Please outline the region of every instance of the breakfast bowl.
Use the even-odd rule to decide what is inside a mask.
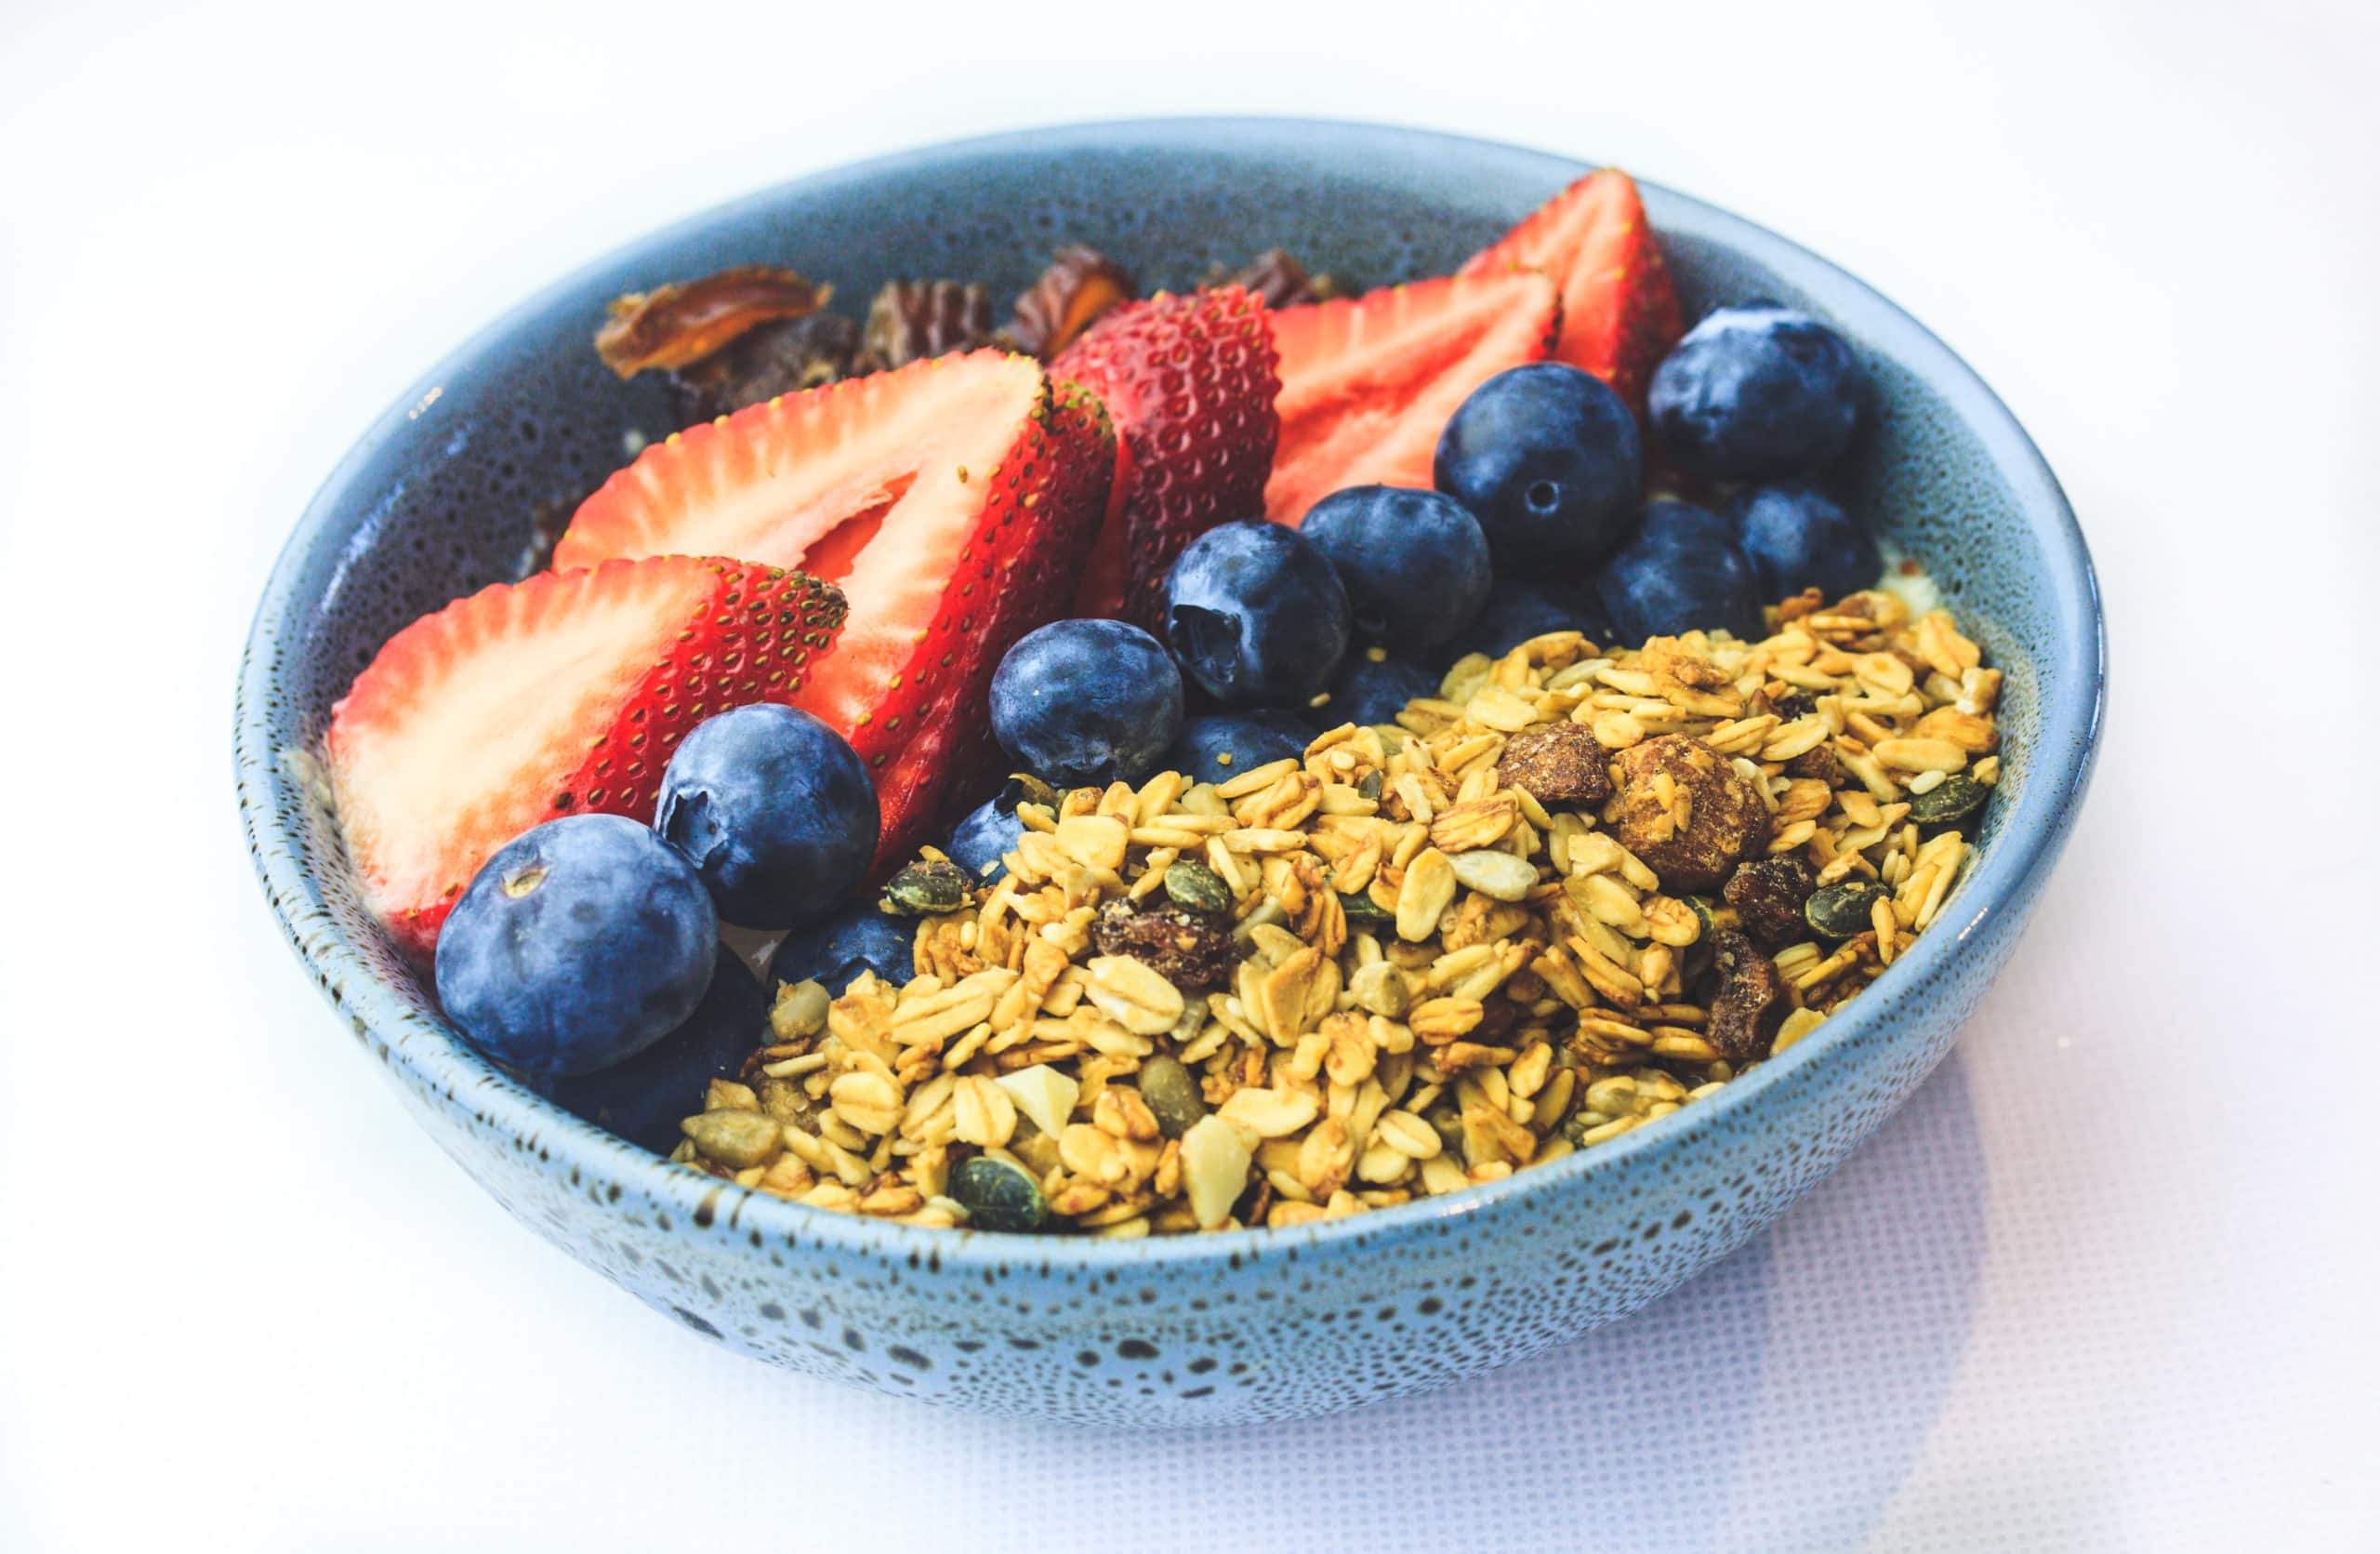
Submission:
[[[1876,415],[1847,499],[1889,549],[1917,558],[2004,680],[1998,715],[2007,741],[1974,866],[1941,915],[1857,1002],[1706,1099],[1590,1149],[1450,1195],[1287,1228],[1125,1241],[931,1229],[825,1212],[665,1162],[545,1100],[467,1046],[361,897],[319,759],[334,703],[392,633],[427,610],[531,569],[554,522],[672,418],[663,389],[611,374],[588,347],[611,299],[661,281],[765,259],[866,291],[894,276],[960,274],[1019,289],[1061,241],[1090,241],[1157,286],[1194,286],[1210,267],[1277,244],[1317,267],[1382,281],[1444,273],[1585,168],[1560,156],[1412,130],[1294,121],[1210,120],[1067,126],[917,151],[792,182],[682,222],[552,286],[452,354],[366,432],[304,513],[267,584],[241,671],[234,740],[239,805],[265,896],[307,970],[428,1132],[522,1223],[690,1331],[791,1370],[987,1413],[1129,1426],[1202,1426],[1314,1415],[1441,1385],[1535,1353],[1639,1308],[1752,1237],[1870,1136],[1935,1068],[2011,952],[2083,801],[2099,730],[2106,648],[2086,546],[2054,477],[2009,412],[1947,347],[1863,284],[1781,238],[1686,196],[1646,184],[1644,198],[1689,319],[1722,303],[1770,297],[1815,313],[1851,343],[1874,383]]]

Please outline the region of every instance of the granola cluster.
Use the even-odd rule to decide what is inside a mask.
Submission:
[[[1892,963],[1935,919],[1973,856],[1969,839],[1998,772],[1997,674],[1943,611],[1913,618],[1897,595],[1882,591],[1787,603],[1760,644],[1692,633],[1609,653],[1567,631],[1461,662],[1391,727],[1339,726],[1289,759],[1204,786],[1173,773],[1019,808],[1026,828],[1000,879],[917,920],[913,980],[896,989],[866,975],[836,998],[813,983],[778,989],[773,1035],[735,1082],[715,1081],[674,1160],[811,1205],[932,1225],[1068,1230],[1120,1238],[1336,1218],[1490,1181],[1615,1137],[1703,1096],[1812,1029]]]

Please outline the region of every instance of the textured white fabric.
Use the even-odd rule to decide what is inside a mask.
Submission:
[[[6,632],[0,1033],[0,1547],[665,1549],[2369,1548],[2380,1544],[2374,1491],[2373,742],[2369,642],[2375,573],[2375,36],[2368,7],[2339,3],[1675,7],[1222,12],[837,13],[756,4],[711,20],[606,2],[536,17],[435,0],[402,8],[11,9],[0,110],[0,631]],[[226,767],[231,670],[260,579],[304,498],[360,427],[445,348],[535,285],[662,220],[788,174],[887,147],[1051,118],[1204,109],[1406,118],[1607,156],[1765,219],[1871,278],[1969,356],[2038,436],[2082,511],[2109,593],[2117,678],[2099,789],[2029,938],[1950,1064],[1871,1147],[1761,1242],[1652,1311],[1559,1353],[1444,1393],[1293,1428],[1140,1438],[985,1423],[774,1375],[694,1340],[519,1229],[414,1128],[279,945],[240,852]]]

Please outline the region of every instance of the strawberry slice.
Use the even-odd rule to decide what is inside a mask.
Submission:
[[[756,405],[651,446],[582,505],[556,550],[557,565],[657,553],[728,554],[808,572],[840,586],[850,615],[832,650],[817,659],[794,700],[849,737],[874,772],[884,819],[879,867],[905,858],[947,819],[945,795],[972,804],[997,756],[988,729],[987,686],[1001,656],[1024,633],[1068,611],[1115,467],[1113,430],[1104,409],[1083,390],[1051,382],[1034,360],[988,350],[934,359]]]
[[[1469,276],[1535,268],[1554,277],[1560,288],[1564,315],[1554,357],[1605,379],[1642,415],[1650,374],[1684,331],[1680,306],[1658,241],[1646,219],[1637,188],[1627,173],[1606,167],[1579,179],[1514,226],[1504,237],[1466,262],[1460,273]]]
[[[1188,542],[1217,524],[1260,511],[1277,432],[1274,405],[1279,387],[1267,310],[1255,294],[1234,285],[1183,296],[1165,294],[1114,309],[1051,363],[1051,374],[1079,383],[1100,398],[1117,423],[1119,445],[1105,522],[1091,552],[1074,613],[1083,617],[1115,617],[1155,625],[1164,575]]]
[[[1560,310],[1553,282],[1534,272],[1507,270],[1492,274],[1424,280],[1346,299],[1281,309],[1272,316],[1282,386],[1276,404],[1279,431],[1273,471],[1263,497],[1266,517],[1294,526],[1321,497],[1348,486],[1371,483],[1426,489],[1432,485],[1435,450],[1446,422],[1473,390],[1499,370],[1544,358],[1554,346]]]
[[[827,645],[844,613],[840,592],[812,577],[750,563],[677,556],[534,576],[520,583],[493,585],[416,621],[390,640],[334,709],[327,744],[333,791],[365,897],[406,950],[427,959],[453,901],[491,853],[527,828],[564,813],[604,811],[651,819],[664,766],[684,733],[709,714],[755,701],[790,701],[802,687],[806,663]]]

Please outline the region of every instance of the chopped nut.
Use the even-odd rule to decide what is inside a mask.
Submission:
[[[1229,1219],[1232,1209],[1246,1186],[1254,1153],[1248,1134],[1221,1115],[1210,1115],[1195,1123],[1182,1138],[1180,1147],[1183,1188],[1199,1228],[1207,1229],[1218,1229]]]
[[[758,1111],[719,1110],[686,1118],[681,1124],[683,1132],[704,1156],[738,1170],[765,1164],[778,1154],[785,1134],[777,1121]]]
[[[1081,1088],[1078,1082],[1045,1064],[1036,1064],[998,1076],[994,1082],[1009,1096],[1018,1109],[1043,1133],[1054,1137],[1064,1125],[1075,1106]]]
[[[596,352],[618,377],[628,378],[646,369],[683,367],[712,354],[752,327],[769,321],[802,317],[826,305],[833,288],[816,286],[791,270],[755,265],[732,268],[694,282],[667,284],[648,293],[628,293],[610,304],[610,319],[596,337]]]
[[[1010,334],[1020,351],[1047,360],[1056,355],[1109,310],[1132,299],[1137,288],[1131,276],[1120,265],[1083,245],[1070,245],[1059,250],[1043,274],[1016,301]]]
[[[983,286],[945,281],[903,280],[887,283],[872,300],[863,336],[861,362],[869,371],[883,370],[987,343],[992,332],[988,299]]]

